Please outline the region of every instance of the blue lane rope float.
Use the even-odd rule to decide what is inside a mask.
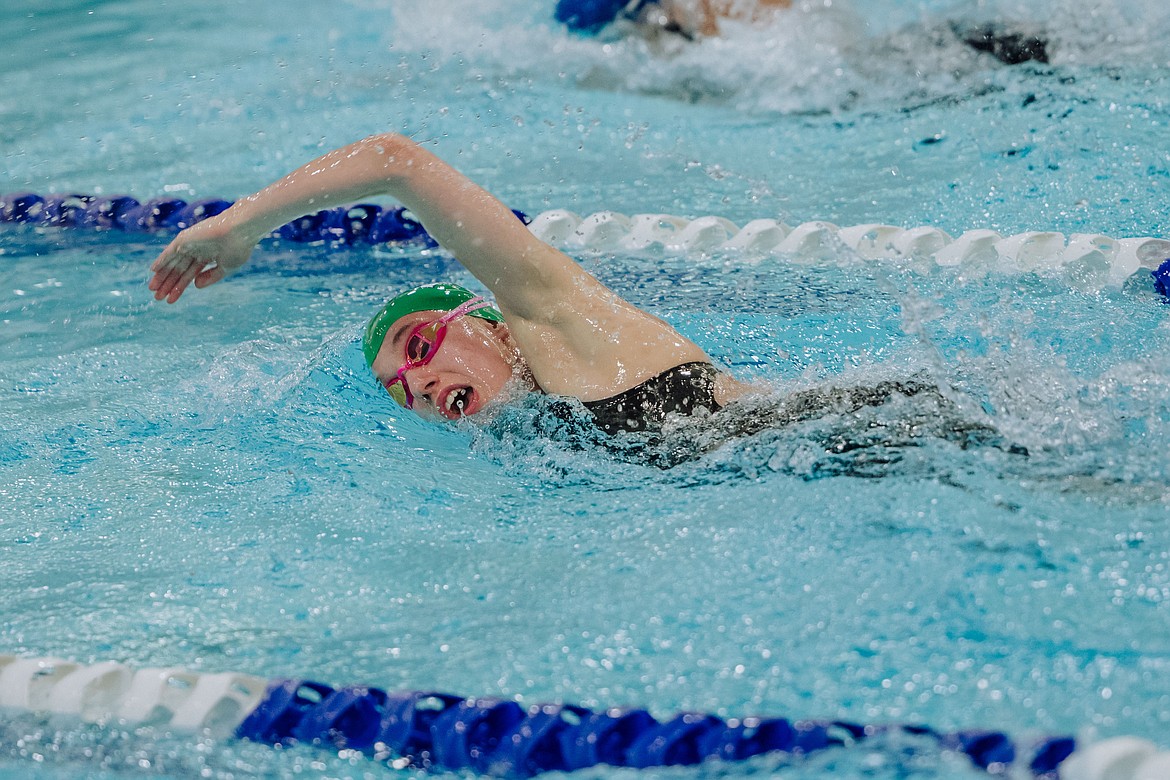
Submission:
[[[1154,286],[1156,291],[1165,297],[1170,301],[1170,258],[1165,259],[1156,270],[1152,271],[1152,275],[1154,279]]]
[[[467,771],[507,778],[526,778],[550,771],[567,772],[603,765],[632,768],[693,765],[713,760],[736,762],[767,754],[802,756],[862,743],[880,736],[905,736],[928,740],[943,749],[966,756],[974,766],[991,774],[1047,780],[1163,780],[1170,775],[1170,752],[1160,752],[1147,740],[1124,736],[1091,744],[1066,735],[1022,741],[998,731],[969,730],[947,733],[919,725],[855,723],[841,720],[795,720],[777,717],[726,719],[703,713],[682,713],[660,720],[644,709],[611,708],[595,710],[568,704],[539,704],[526,707],[507,699],[472,698],[431,691],[390,692],[367,686],[335,687],[311,680],[262,678],[235,673],[198,673],[175,669],[131,669],[112,662],[84,665],[59,659],[0,656],[0,709],[71,715],[91,723],[143,724],[218,737],[232,737],[278,746],[306,745],[329,750],[352,750],[402,766],[443,771]]]
[[[54,194],[43,196],[33,193],[0,194],[0,222],[21,223],[42,226],[92,228],[136,233],[145,232],[176,232],[222,212],[233,203],[220,199],[207,199],[188,202],[171,198],[159,198],[141,202],[127,195],[99,196],[80,194]],[[274,234],[283,240],[297,243],[324,242],[341,245],[416,242],[435,245],[420,224],[403,208],[385,208],[374,204],[357,204],[303,216],[279,228]]]

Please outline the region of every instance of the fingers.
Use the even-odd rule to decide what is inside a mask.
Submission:
[[[247,258],[246,254],[236,263],[230,242],[193,235],[190,228],[171,242],[149,267],[153,274],[147,286],[154,294],[155,299],[175,303],[193,281],[196,288],[202,288],[221,281],[230,270],[241,265]]]
[[[183,236],[181,235],[171,241],[151,264],[150,270],[156,273],[181,261],[185,253],[184,250]]]
[[[176,254],[160,257],[151,268],[156,272],[147,287],[154,292],[155,300],[167,299],[171,303],[176,301],[194,277],[204,270],[208,262],[189,257],[180,256]]]
[[[149,290],[156,292],[161,289],[166,280],[170,274],[171,270],[169,267],[161,266],[157,260],[150,270],[153,271],[153,275],[148,285]]]
[[[148,286],[154,293],[155,300],[161,300],[167,296],[178,276],[177,270],[171,268],[164,268],[155,274]]]
[[[150,266],[153,275],[147,287],[153,292],[156,300],[165,300],[169,303],[176,302],[193,280],[200,278],[207,280],[202,284],[197,283],[196,287],[202,287],[220,280],[225,275],[216,263],[185,247],[171,243]]]
[[[196,276],[194,282],[196,288],[201,289],[210,285],[218,282],[225,278],[226,274],[223,268],[218,265],[203,271]]]
[[[193,263],[185,269],[173,268],[165,269],[156,273],[149,283],[148,288],[153,291],[156,300],[166,299],[168,303],[176,302],[193,280],[196,288],[201,289],[220,281],[226,276],[225,270],[217,265],[205,269],[203,263]]]
[[[163,269],[156,274],[148,286],[154,291],[154,296],[156,300],[161,300],[168,297],[179,282],[182,275],[181,269],[173,267]]]
[[[148,285],[148,289],[154,292],[156,300],[161,300],[168,294],[181,273],[180,267],[182,262],[181,252],[175,249],[175,244],[171,243],[155,260],[150,267],[153,276]]]
[[[185,268],[178,276],[171,288],[166,297],[168,303],[172,303],[176,302],[194,278],[203,270],[203,263],[192,263]]]

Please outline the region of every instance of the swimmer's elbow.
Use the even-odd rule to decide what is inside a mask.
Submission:
[[[364,157],[371,171],[375,171],[388,182],[392,182],[408,178],[419,169],[418,162],[427,154],[415,141],[401,134],[392,132],[371,136],[358,142],[356,151]]]
[[[415,142],[400,133],[388,132],[370,136],[360,141],[359,145],[372,149],[380,154],[392,154],[417,146]]]

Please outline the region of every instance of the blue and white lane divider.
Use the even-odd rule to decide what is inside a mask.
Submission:
[[[73,716],[85,722],[151,726],[213,737],[235,737],[273,745],[302,744],[319,748],[353,750],[403,766],[523,778],[549,771],[572,771],[600,765],[636,768],[690,765],[712,760],[739,761],[770,753],[801,755],[862,743],[877,736],[900,734],[936,742],[941,748],[961,753],[990,774],[1044,780],[1165,780],[1170,777],[1170,752],[1160,752],[1150,741],[1126,736],[1088,744],[1064,735],[1021,743],[998,731],[940,732],[924,726],[757,717],[727,720],[711,715],[685,712],[660,721],[645,710],[612,708],[596,711],[568,704],[521,705],[514,701],[421,691],[391,692],[364,686],[335,687],[307,680],[272,680],[236,673],[199,673],[170,668],[131,669],[113,662],[85,665],[59,659],[0,655],[0,709]]]
[[[934,227],[901,228],[877,223],[843,227],[819,220],[792,226],[770,219],[756,219],[741,227],[717,215],[691,219],[665,214],[640,214],[629,216],[607,210],[583,217],[568,211],[552,209],[530,218],[516,211],[537,237],[555,246],[582,251],[661,251],[681,254],[737,250],[750,256],[779,255],[801,262],[838,259],[851,253],[867,261],[929,260],[940,266],[957,266],[977,271],[1062,274],[1073,285],[1090,289],[1117,286],[1143,268],[1154,273],[1158,291],[1170,298],[1170,240],[1155,237],[1115,238],[1099,234],[1072,234],[1032,231],[1006,236],[990,230],[970,230],[955,238]],[[232,203],[219,199],[187,201],[163,197],[142,202],[125,195],[107,195],[14,193],[0,196],[0,222],[138,232],[175,232],[226,210]],[[418,242],[434,246],[433,240],[407,210],[370,204],[357,204],[305,215],[277,229],[273,235],[287,242],[324,244],[336,247]]]

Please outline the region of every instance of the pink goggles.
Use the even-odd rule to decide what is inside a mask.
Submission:
[[[475,296],[434,321],[421,323],[412,330],[405,340],[405,353],[408,360],[397,371],[395,377],[385,382],[384,386],[394,400],[400,405],[409,409],[413,408],[414,398],[406,378],[406,371],[428,364],[433,358],[444,339],[448,324],[457,318],[490,306],[490,303],[480,296]]]

